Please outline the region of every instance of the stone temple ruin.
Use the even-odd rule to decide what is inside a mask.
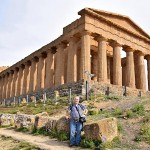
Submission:
[[[110,87],[110,92],[115,92],[122,95],[123,93],[123,86],[127,86],[127,92],[129,95],[134,93],[137,95],[139,90],[149,94],[146,90],[146,77],[144,59],[147,59],[148,82],[148,90],[150,90],[150,36],[145,32],[136,24],[132,21],[129,17],[113,13],[89,8],[85,8],[78,12],[81,17],[67,26],[63,28],[63,34],[55,40],[36,51],[10,67],[0,73],[0,100],[6,99],[10,99],[14,97],[22,97],[28,95],[33,95],[39,92],[41,93],[46,92],[49,96],[53,94],[56,89],[60,91],[60,93],[67,93],[70,87],[74,93],[82,94],[85,80],[88,80],[92,88],[97,92],[105,92],[106,88]],[[122,49],[126,53],[126,57],[121,58],[121,53]],[[91,78],[89,78],[85,72],[95,75]]]

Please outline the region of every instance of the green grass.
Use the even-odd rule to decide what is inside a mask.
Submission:
[[[30,143],[23,141],[19,143],[20,144],[11,149],[12,150],[22,150],[20,149],[25,150],[35,150],[37,147],[34,145]]]
[[[41,101],[37,101],[37,103],[36,107],[35,107],[33,102],[29,103],[28,105],[24,104],[20,104],[18,107],[18,105],[14,106],[5,106],[5,107],[1,105],[0,106],[0,114],[6,113],[15,114],[18,112],[25,114],[30,114],[34,115],[45,111],[50,115],[54,114],[64,109],[65,109],[68,104],[67,98],[68,97],[59,99],[57,105],[51,100],[47,100],[46,102],[46,106],[44,106],[44,105]]]

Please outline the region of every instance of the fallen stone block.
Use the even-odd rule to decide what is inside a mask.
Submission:
[[[63,117],[61,118],[57,121],[56,128],[57,132],[65,132],[69,133],[69,128],[70,124],[68,119],[67,121],[65,117]]]
[[[13,114],[0,114],[0,126],[10,126],[14,125],[14,123],[15,115]]]
[[[34,126],[35,120],[35,116],[33,115],[20,114],[16,114],[15,119],[15,127],[18,128],[30,128]]]
[[[101,140],[103,142],[110,141],[114,140],[112,139],[118,135],[117,123],[117,119],[115,118],[105,118],[107,119],[103,119],[96,122],[94,122],[90,124],[85,125],[84,128],[85,135],[86,139],[95,140]]]

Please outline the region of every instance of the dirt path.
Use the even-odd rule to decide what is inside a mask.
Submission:
[[[56,139],[50,139],[49,137],[39,136],[34,136],[32,135],[19,132],[17,132],[13,130],[2,128],[0,128],[0,135],[9,136],[10,136],[14,139],[21,141],[25,141],[31,143],[32,143],[45,150],[71,150],[69,149],[76,150],[80,148],[70,148],[68,147],[68,143],[64,142],[57,141]]]

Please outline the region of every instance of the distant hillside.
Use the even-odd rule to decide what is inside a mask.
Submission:
[[[9,67],[10,66],[0,66],[0,72],[1,72]]]

